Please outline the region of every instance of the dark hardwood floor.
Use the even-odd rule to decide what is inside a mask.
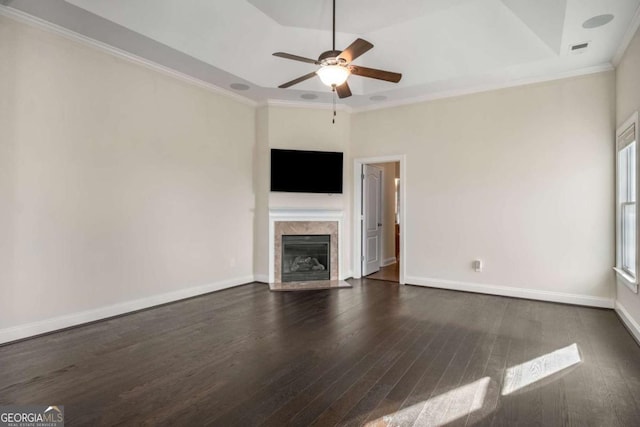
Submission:
[[[392,282],[399,282],[399,262],[397,262],[386,266],[381,267],[379,271],[367,276],[366,275],[366,279],[370,279],[387,281]]]
[[[0,347],[0,404],[64,404],[67,425],[157,425],[280,426],[439,425],[638,426],[640,422],[640,349],[612,311],[408,286],[367,279],[351,281],[355,288],[302,292],[270,292],[265,284],[251,284],[97,323]]]

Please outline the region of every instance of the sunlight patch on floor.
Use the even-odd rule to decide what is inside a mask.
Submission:
[[[432,426],[442,426],[457,420],[483,408],[488,387],[491,381],[490,377],[485,377],[473,382],[456,388],[432,398],[407,407],[366,424],[367,427],[380,426],[398,426],[409,425]],[[470,405],[451,411],[450,403],[455,400],[462,400],[470,402]]]
[[[575,343],[570,345],[526,362],[507,369],[501,395],[504,396],[524,388],[545,379],[549,379],[553,375],[581,362],[581,356],[577,344]]]

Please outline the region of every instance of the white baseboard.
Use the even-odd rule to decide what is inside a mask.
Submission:
[[[615,310],[618,315],[622,321],[634,338],[640,346],[640,324],[633,319],[633,318],[619,301],[615,301]]]
[[[407,276],[404,283],[415,285],[453,290],[519,298],[586,306],[604,308],[614,308],[614,302],[612,299],[585,295],[564,293],[523,288],[519,288],[495,285],[483,284],[436,279]]]
[[[397,262],[396,257],[392,257],[390,258],[389,258],[382,260],[381,265],[381,267],[383,267],[394,264]]]
[[[339,280],[346,280],[352,278],[353,278],[353,274],[352,270],[346,270],[338,276],[340,276]]]
[[[254,276],[254,281],[257,282],[269,284],[269,278],[267,274],[257,274],[255,275]]]
[[[180,290],[103,307],[43,320],[0,330],[0,344],[22,339],[58,330],[124,314],[143,309],[200,295],[249,283],[254,281],[253,275]]]

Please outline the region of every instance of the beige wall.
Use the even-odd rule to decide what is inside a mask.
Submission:
[[[383,225],[382,234],[382,261],[385,266],[391,263],[395,260],[395,183],[396,169],[399,162],[384,163],[374,164],[373,165],[382,169],[383,173],[382,192],[382,221]]]
[[[251,281],[253,273],[253,220],[254,192],[252,180],[255,113],[254,108],[55,35],[0,17],[0,246],[0,332],[5,328],[148,298],[166,294],[176,297],[193,287],[205,285],[220,286]]]
[[[616,81],[617,109],[616,119],[617,125],[621,125],[626,120],[635,112],[640,111],[640,30],[635,35],[616,71]],[[624,284],[617,284],[617,302],[622,305],[637,324],[640,324],[640,295],[633,293]]]
[[[354,158],[406,154],[406,188],[406,254],[401,255],[406,263],[406,283],[429,284],[471,290],[509,292],[522,296],[563,298],[558,293],[582,297],[583,302],[607,303],[613,295],[612,267],[614,258],[613,214],[613,150],[615,77],[613,72],[568,79],[353,115],[351,152]],[[484,260],[484,272],[476,274],[471,267],[475,258]]]
[[[348,184],[352,173],[352,167],[349,156],[349,149],[351,122],[349,114],[339,111],[334,125],[331,121],[333,113],[326,109],[294,108],[269,106],[260,108],[257,114],[259,127],[258,146],[259,159],[255,168],[255,180],[258,190],[260,202],[257,209],[266,220],[260,222],[260,227],[257,231],[255,254],[256,260],[256,276],[262,280],[266,280],[268,275],[268,208],[343,210],[344,214],[342,243],[343,253],[343,264],[349,275],[351,260],[351,237],[350,218],[351,188]],[[344,153],[343,194],[309,194],[269,192],[270,170],[270,148],[327,151],[338,151]]]
[[[35,28],[0,17],[0,280],[0,330],[64,316],[58,328],[89,317],[73,317],[74,313],[114,314],[103,307],[140,308],[130,301],[162,302],[162,294],[171,299],[206,290],[267,276],[268,208],[342,209],[345,213],[344,266],[351,266],[353,158],[407,154],[406,211],[407,282],[455,287],[465,283],[502,287],[501,293],[528,289],[543,295],[570,294],[598,300],[612,297],[614,252],[613,219],[613,151],[615,80],[613,72],[351,115],[340,111],[334,126],[328,110],[248,106]],[[295,195],[269,192],[269,148],[331,150],[345,152],[344,195]],[[618,70],[618,124],[639,105],[640,42],[637,35]],[[619,291],[618,299],[640,320],[638,296]],[[484,273],[473,273],[470,262],[479,257],[486,263]]]

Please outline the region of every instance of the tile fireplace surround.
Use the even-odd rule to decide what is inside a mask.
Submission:
[[[342,230],[343,212],[335,210],[283,209],[269,209],[269,283],[281,283],[281,235],[308,235],[319,234],[331,236],[330,257],[330,281],[344,280],[343,274],[342,249]]]

